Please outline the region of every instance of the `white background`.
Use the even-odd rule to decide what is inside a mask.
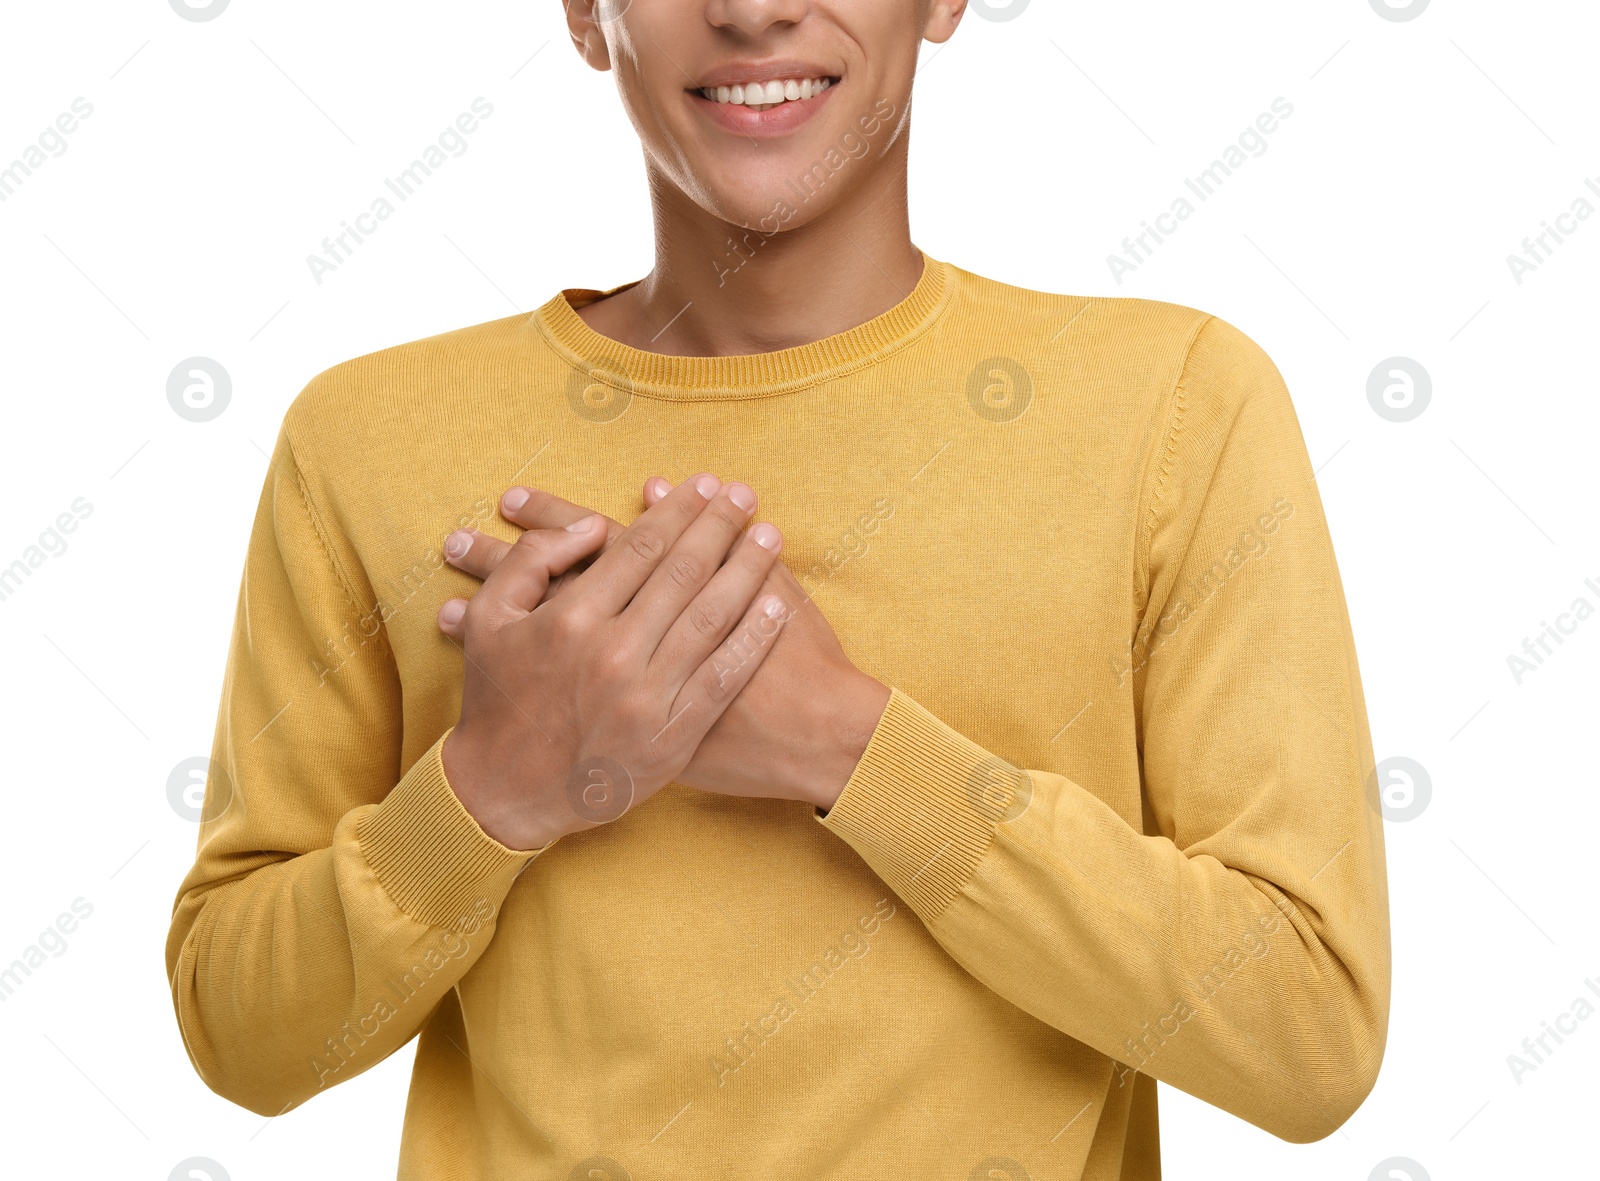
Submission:
[[[1036,0],[1013,21],[970,18],[949,46],[925,51],[914,110],[913,238],[934,256],[1025,287],[1169,299],[1220,314],[1262,343],[1289,379],[1331,522],[1359,645],[1377,756],[1414,758],[1430,773],[1433,797],[1420,817],[1388,825],[1395,973],[1389,1050],[1375,1094],[1343,1130],[1315,1146],[1291,1146],[1164,1087],[1161,1113],[1167,1177],[1366,1178],[1387,1157],[1412,1157],[1433,1179],[1592,1174],[1600,1018],[1587,1021],[1519,1084],[1506,1061],[1600,977],[1594,750],[1600,618],[1588,621],[1518,686],[1506,658],[1581,595],[1600,608],[1600,549],[1594,529],[1598,216],[1518,285],[1505,258],[1600,179],[1594,4],[1437,0],[1414,21],[1382,20],[1364,0],[1099,3]],[[234,1179],[392,1177],[411,1051],[287,1116],[268,1122],[209,1094],[190,1069],[174,1024],[161,959],[170,908],[197,834],[167,803],[166,776],[180,760],[208,753],[246,535],[281,414],[309,377],[346,357],[539,305],[561,286],[614,286],[650,268],[649,218],[638,150],[607,77],[588,72],[567,44],[558,0],[454,4],[237,0],[215,21],[181,20],[163,0],[9,4],[0,20],[0,167],[82,96],[94,112],[0,207],[0,330],[4,339],[0,567],[19,557],[79,497],[93,512],[0,608],[7,777],[0,967],[80,897],[94,912],[0,1007],[5,1176],[165,1178],[182,1158],[213,1157]],[[304,261],[480,95],[495,112],[423,190],[319,287]],[[1118,287],[1105,260],[1281,95],[1295,112],[1214,198]],[[216,358],[233,377],[232,403],[214,422],[184,421],[166,403],[167,374],[194,355]],[[1388,422],[1367,403],[1368,373],[1394,355],[1416,359],[1433,378],[1433,401],[1415,421]]]

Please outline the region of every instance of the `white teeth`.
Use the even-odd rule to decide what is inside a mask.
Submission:
[[[786,102],[803,101],[820,95],[830,86],[830,80],[825,78],[771,80],[765,83],[754,83],[700,88],[700,93],[708,100],[722,104],[745,105],[758,112]]]

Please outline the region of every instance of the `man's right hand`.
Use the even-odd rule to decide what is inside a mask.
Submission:
[[[442,749],[446,777],[462,803],[488,834],[511,849],[540,849],[563,835],[615,819],[674,779],[690,761],[705,734],[761,665],[789,612],[789,605],[762,590],[782,541],[775,527],[764,523],[744,533],[756,500],[750,488],[703,475],[683,483],[634,521],[609,548],[605,518],[594,514],[564,529],[531,529],[512,546],[465,609],[461,629],[466,660],[461,717]],[[594,562],[564,586],[560,595],[541,603],[552,580],[591,556]],[[456,533],[449,545],[471,544],[471,534]]]

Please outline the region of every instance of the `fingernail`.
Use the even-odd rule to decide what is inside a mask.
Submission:
[[[755,495],[749,487],[741,483],[734,483],[729,486],[729,496],[731,501],[742,510],[748,511],[752,509],[755,503]]]
[[[702,475],[695,478],[694,483],[698,491],[708,500],[716,495],[721,486],[720,480],[711,475]]]
[[[780,542],[780,534],[776,527],[764,522],[754,527],[750,533],[751,539],[764,548],[771,550],[776,550]]]
[[[781,619],[786,613],[786,607],[782,600],[775,598],[771,598],[767,603],[763,609],[764,614],[768,617],[775,620]]]
[[[466,600],[449,600],[440,608],[439,619],[446,625],[453,626],[460,622],[466,613],[467,605]]]
[[[522,508],[527,502],[531,495],[528,489],[521,487],[514,487],[506,492],[503,498],[503,505],[509,511],[514,512]]]
[[[447,537],[445,544],[445,554],[452,559],[459,559],[468,553],[473,543],[472,533],[463,530],[454,532]]]
[[[566,531],[577,533],[587,533],[593,529],[598,519],[597,515],[592,514],[572,523],[565,527]]]
[[[649,482],[650,490],[658,496],[663,496],[672,490],[672,484],[663,477],[653,477]]]

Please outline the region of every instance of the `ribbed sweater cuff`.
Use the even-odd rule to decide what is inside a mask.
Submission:
[[[837,801],[820,822],[848,842],[889,886],[926,921],[936,918],[964,886],[991,842],[997,812],[986,804],[982,776],[1001,762],[898,690],[894,690],[860,761]]]
[[[380,805],[367,812],[358,823],[357,835],[367,861],[391,899],[409,915],[432,926],[450,927],[473,912],[483,898],[497,910],[516,875],[541,851],[510,850],[486,834],[456,796],[447,779],[442,762],[442,746],[447,733],[417,761]]]

